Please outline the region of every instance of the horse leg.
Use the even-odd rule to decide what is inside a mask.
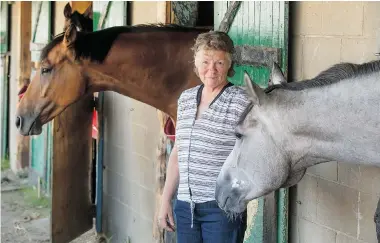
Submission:
[[[378,243],[380,243],[380,197],[379,199],[376,210],[374,217],[374,221],[376,225],[376,229],[377,239]]]

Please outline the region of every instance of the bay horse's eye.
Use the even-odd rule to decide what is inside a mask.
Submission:
[[[43,74],[50,73],[52,69],[53,68],[41,68],[41,74]]]

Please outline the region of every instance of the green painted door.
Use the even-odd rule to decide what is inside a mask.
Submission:
[[[0,2],[0,162],[2,163],[4,159],[8,158],[8,110],[8,95],[9,85],[8,81],[9,61],[10,61],[9,57],[8,36],[9,32],[8,27],[8,6],[7,2]]]
[[[50,189],[51,161],[52,140],[51,123],[44,126],[42,132],[39,136],[32,136],[30,140],[30,151],[31,155],[30,160],[30,176],[33,183],[41,183],[42,190],[47,194],[51,193]],[[51,3],[47,1],[34,1],[32,4],[32,38],[30,47],[31,51],[31,56],[32,62],[38,62],[39,60],[41,49],[51,40]],[[35,74],[36,70],[32,67],[31,79]],[[38,178],[42,180],[37,180]]]
[[[236,45],[247,45],[269,47],[280,48],[281,52],[281,60],[280,65],[285,75],[287,74],[288,44],[288,15],[289,7],[288,2],[271,2],[249,1],[243,1],[235,17],[228,34],[233,40]],[[245,242],[253,242],[257,243],[264,242],[287,242],[288,238],[287,219],[288,207],[288,191],[282,188],[281,190],[266,197],[250,202],[248,209],[249,216]],[[270,71],[268,67],[239,66],[235,68],[236,74],[229,80],[237,85],[241,85],[243,81],[243,70],[247,71],[253,80],[262,87],[267,87]],[[217,29],[226,12],[228,5],[232,2],[220,1],[214,1],[214,21],[215,29]],[[274,221],[273,215],[278,215]]]

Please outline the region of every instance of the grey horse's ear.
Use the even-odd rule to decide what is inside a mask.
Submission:
[[[258,105],[260,104],[260,100],[264,97],[265,94],[263,90],[257,85],[253,82],[245,70],[244,72],[244,78],[245,88],[250,100],[254,103],[252,104]]]
[[[271,77],[270,79],[271,81],[274,85],[278,84],[287,83],[286,79],[285,78],[283,73],[280,68],[276,62],[273,62],[272,66]]]

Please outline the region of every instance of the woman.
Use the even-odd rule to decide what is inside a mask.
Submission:
[[[229,36],[222,32],[212,31],[199,35],[193,48],[194,54],[195,71],[201,80],[203,84],[184,91],[178,101],[178,106],[176,132],[176,141],[169,159],[166,179],[159,216],[159,226],[168,231],[177,231],[177,243],[193,243],[208,242],[217,243],[224,242],[232,243],[243,242],[244,234],[246,227],[246,212],[239,217],[231,219],[219,208],[215,200],[215,189],[217,176],[224,162],[234,147],[236,139],[234,130],[239,118],[249,103],[247,96],[242,89],[228,82],[227,76],[234,76],[232,57],[235,48]],[[171,201],[178,184],[178,193],[174,211],[176,218],[176,227],[173,219]]]

